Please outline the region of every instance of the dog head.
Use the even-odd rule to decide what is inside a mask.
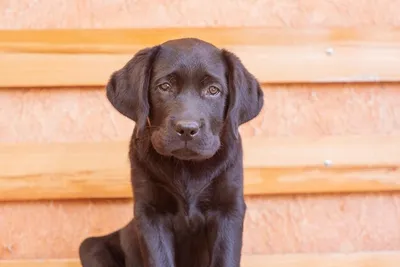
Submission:
[[[263,94],[259,84],[255,78],[243,65],[237,56],[228,51],[219,49],[209,43],[193,38],[187,38],[169,41],[157,46],[141,50],[121,69],[113,73],[107,85],[107,96],[112,105],[122,114],[136,122],[136,138],[143,136],[149,136],[152,145],[159,154],[183,160],[202,160],[210,158],[217,152],[221,145],[221,139],[224,133],[238,139],[238,126],[249,121],[258,115],[263,105]]]

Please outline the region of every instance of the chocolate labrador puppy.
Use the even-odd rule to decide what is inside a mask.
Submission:
[[[134,219],[126,226],[118,231],[105,236],[88,238],[80,245],[80,257],[83,267],[111,267],[118,266],[141,267],[240,267],[243,225],[246,208],[243,191],[243,152],[238,127],[256,117],[263,106],[263,93],[258,82],[234,54],[198,39],[187,38],[168,41],[163,44],[141,50],[121,69],[112,74],[107,86],[107,96],[112,105],[122,114],[136,123],[130,144],[129,156],[131,167],[131,178],[134,197]]]

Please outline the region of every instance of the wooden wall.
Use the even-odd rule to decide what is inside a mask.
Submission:
[[[399,190],[400,142],[400,43],[399,20],[400,1],[379,0],[359,1],[342,0],[326,1],[303,0],[209,1],[205,5],[195,1],[60,1],[6,1],[0,1],[0,28],[19,31],[0,31],[0,216],[0,266],[28,265],[35,266],[49,264],[30,260],[63,260],[51,266],[75,266],[79,242],[86,236],[106,233],[124,225],[131,218],[132,208],[127,172],[126,143],[133,127],[132,123],[115,112],[105,99],[103,86],[111,71],[119,67],[140,47],[154,44],[167,38],[192,34],[233,50],[262,82],[265,95],[265,107],[258,118],[240,129],[245,140],[246,198],[249,207],[245,223],[244,252],[245,266],[326,266],[327,260],[334,266],[398,266],[400,245],[400,199]]]

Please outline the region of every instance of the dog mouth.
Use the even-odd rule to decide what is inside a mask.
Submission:
[[[184,141],[172,139],[167,135],[163,135],[159,132],[154,132],[151,137],[151,143],[156,152],[161,155],[169,157],[173,157],[180,160],[193,161],[200,161],[205,160],[211,158],[215,154],[218,149],[220,145],[218,140],[214,140],[214,138],[208,138],[208,140],[202,140]]]
[[[172,151],[171,155],[172,154],[175,157],[182,160],[199,160],[204,159],[204,156],[186,147],[184,148],[179,149]]]

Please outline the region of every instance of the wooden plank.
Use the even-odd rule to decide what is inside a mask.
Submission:
[[[400,73],[396,70],[400,69],[400,28],[392,28],[383,30],[342,28],[320,29],[237,28],[167,28],[165,29],[125,29],[83,30],[40,30],[0,31],[0,68],[2,72],[0,79],[0,87],[18,87],[103,86],[112,72],[125,64],[138,49],[160,43],[169,39],[184,37],[197,37],[234,51],[262,83],[334,82],[400,81]]]
[[[395,191],[400,190],[400,170],[396,167],[368,167],[362,166],[350,169],[340,168],[329,170],[319,168],[299,169],[245,169],[245,183],[244,192],[246,196],[257,195],[295,194],[310,193],[334,193],[367,192]],[[18,177],[0,177],[0,201],[42,200],[79,199],[105,199],[132,198],[132,194],[129,181],[129,173],[126,167],[125,169],[86,171],[71,173],[60,173],[29,175]]]
[[[391,191],[400,189],[400,136],[371,136],[337,137],[332,136],[320,138],[253,138],[244,140],[245,195],[346,192],[360,192]],[[129,181],[128,148],[128,142],[104,142],[100,143],[40,144],[0,145],[0,200],[61,199],[106,198],[128,198],[132,197]]]
[[[371,28],[316,28],[306,29],[247,27],[194,27],[196,28],[187,27],[183,28],[162,28],[128,29],[53,29],[39,30],[35,29],[23,30],[0,30],[0,49],[5,52],[28,53],[122,53],[131,52],[133,47],[149,46],[161,43],[169,39],[189,37],[196,37],[213,43],[219,46],[233,45],[256,46],[312,45],[324,45],[328,42],[333,45],[357,45],[365,43],[369,43],[380,46],[398,46],[400,42],[400,28],[375,29]]]
[[[389,252],[368,252],[344,254],[340,253],[312,254],[288,254],[266,255],[259,254],[257,255],[243,255],[241,266],[246,267],[398,267],[400,260],[400,252],[396,251]],[[49,259],[47,260],[20,260],[0,261],[0,267],[82,267],[78,259]]]

